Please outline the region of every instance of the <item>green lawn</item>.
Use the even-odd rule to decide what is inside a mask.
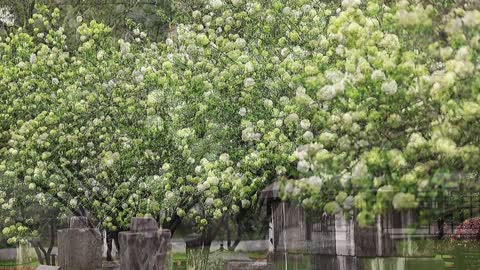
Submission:
[[[23,264],[19,264],[15,261],[0,261],[0,267],[4,267],[17,266],[37,266],[39,265],[38,262],[35,262]]]

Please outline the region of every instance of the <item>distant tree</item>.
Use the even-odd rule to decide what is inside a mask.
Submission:
[[[141,29],[148,34],[151,39],[156,40],[161,40],[165,38],[168,32],[171,23],[176,13],[175,2],[170,0],[141,0],[127,1],[105,0],[83,0],[79,1],[61,0],[22,0],[16,1],[0,0],[0,7],[10,14],[13,21],[13,26],[19,26],[33,31],[34,26],[27,22],[37,12],[35,5],[45,5],[51,10],[57,7],[60,11],[58,20],[58,24],[63,27],[69,42],[75,41],[76,29],[82,23],[77,21],[77,17],[80,16],[87,22],[93,20],[110,26],[115,36],[126,40],[130,40],[134,38],[132,31],[134,29]]]
[[[3,225],[21,227],[16,238],[9,230],[10,240],[21,240],[29,234],[19,233],[29,227],[28,218],[18,217],[22,206],[29,205],[23,200],[36,201],[45,207],[42,211],[49,212],[51,207],[77,215],[88,216],[92,226],[115,230],[128,227],[131,217],[138,215],[154,214],[159,211],[159,204],[150,198],[147,182],[158,169],[158,161],[169,152],[167,130],[148,109],[147,102],[153,71],[144,61],[151,61],[156,53],[155,47],[142,47],[146,34],[137,30],[133,33],[136,37],[133,44],[113,37],[110,28],[94,21],[81,24],[77,29],[78,47],[66,47],[67,37],[58,21],[60,10],[56,9],[50,12],[47,7],[37,5],[30,24],[35,25],[34,35],[19,27],[0,43],[0,54],[2,58],[0,68],[2,72],[0,96],[0,176],[10,189],[5,191],[4,207],[10,209],[10,203],[20,204],[6,216]]]

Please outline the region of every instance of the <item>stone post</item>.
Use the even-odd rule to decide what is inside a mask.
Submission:
[[[58,231],[58,261],[62,270],[100,270],[102,267],[102,236],[98,228],[89,228],[87,217],[72,217],[70,221],[70,228]]]
[[[119,234],[120,252],[120,270],[164,270],[171,269],[171,261],[170,256],[171,244],[170,240],[171,236],[170,230],[165,230],[159,229],[156,221],[152,218],[135,218],[131,219],[130,232],[122,232]]]

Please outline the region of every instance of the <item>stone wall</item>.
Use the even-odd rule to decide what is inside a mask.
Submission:
[[[58,231],[58,262],[62,270],[96,270],[102,268],[102,236],[99,230],[95,228],[89,228],[87,224],[87,219],[84,217],[72,217],[70,223],[70,228]]]
[[[119,234],[120,250],[120,270],[158,270],[171,269],[171,260],[170,256],[171,244],[170,242],[171,234],[169,230],[165,230],[159,229],[155,220],[151,218],[133,218],[131,222],[130,231],[128,232],[122,232]]]

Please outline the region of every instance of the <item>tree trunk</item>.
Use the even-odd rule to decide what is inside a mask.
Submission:
[[[229,220],[228,217],[227,217],[224,222],[227,236],[227,249],[230,250],[231,244],[231,233],[229,224]]]
[[[31,241],[31,243],[34,248],[35,252],[37,256],[38,262],[41,264],[45,264],[45,261],[41,251],[39,247],[39,243],[35,241]]]
[[[48,250],[44,250],[46,249],[40,245],[42,244],[39,244],[39,248],[42,252],[45,260],[45,264],[48,265],[50,265],[51,262],[50,261],[51,258],[50,257],[47,251]]]
[[[214,229],[209,229],[201,234],[191,234],[185,238],[186,243],[187,269],[188,270],[208,270],[208,262],[210,251],[211,244],[213,240],[216,236],[218,230]]]
[[[237,217],[236,227],[237,225],[237,233],[236,238],[233,244],[232,244],[229,236],[228,246],[228,250],[230,251],[234,251],[239,244],[241,240],[241,237],[243,232],[240,220]],[[230,233],[229,229],[228,232],[229,233]]]
[[[32,246],[33,246],[37,256],[37,258],[40,264],[51,265],[52,265],[51,257],[52,249],[53,251],[55,232],[55,225],[51,223],[50,227],[51,233],[50,232],[51,238],[51,240],[48,249],[45,249],[38,240],[34,241],[31,241]]]
[[[235,240],[233,244],[228,247],[228,250],[233,252],[239,244],[241,240],[239,238]]]
[[[54,263],[55,262],[51,261],[51,255],[55,242],[56,229],[56,225],[55,220],[51,220],[53,221],[50,221],[50,241],[48,249],[45,254],[47,263],[47,265],[53,265]]]

